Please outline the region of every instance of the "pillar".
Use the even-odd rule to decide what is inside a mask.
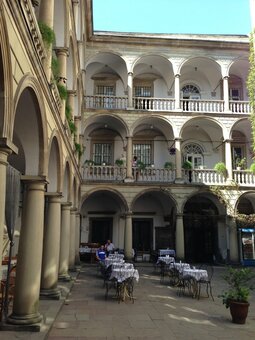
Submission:
[[[128,260],[132,260],[133,255],[132,250],[132,213],[130,212],[126,214],[126,220],[124,238],[124,248],[125,258]]]
[[[59,267],[59,280],[69,281],[70,277],[68,273],[69,263],[69,253],[70,231],[70,214],[71,204],[70,202],[66,202],[61,204],[61,225],[60,242],[60,246]]]
[[[28,178],[24,180],[25,184],[25,193],[23,209],[22,221],[18,253],[18,259],[16,273],[16,278],[13,308],[13,312],[8,319],[9,323],[21,325],[31,325],[40,322],[42,318],[38,311],[40,287],[43,241],[44,215],[44,204],[45,180],[32,178]]]
[[[176,138],[175,141],[175,161],[176,173],[176,177],[175,181],[177,182],[181,182],[182,180],[182,168],[181,151],[181,138]]]
[[[228,78],[229,78],[228,76],[224,76],[223,79],[223,90],[224,106],[224,112],[230,112],[229,103],[229,91]]]
[[[58,59],[59,65],[59,75],[58,84],[62,85],[62,86],[66,87],[66,81],[67,81],[66,77],[67,67],[67,63],[68,49],[66,48],[57,48],[56,50],[56,54]],[[65,113],[66,100],[64,99],[62,99],[61,112],[61,114],[60,112],[62,122],[64,123],[66,118]]]
[[[131,109],[133,108],[133,74],[132,72],[128,72],[127,86],[128,92],[128,108]]]
[[[50,194],[47,194],[47,201],[46,221],[44,229],[43,257],[42,265],[41,286],[40,295],[43,296],[54,299],[59,299],[61,294],[59,288],[57,287],[58,279],[59,256],[60,246],[60,234],[61,212],[61,195],[58,193],[54,193]]]
[[[229,243],[230,261],[234,263],[235,263],[239,262],[238,245],[238,236],[236,224],[234,217],[228,216],[229,235]]]
[[[70,234],[69,253],[69,269],[73,271],[75,270],[75,251],[76,233],[76,209],[74,208],[73,207],[70,211]]]
[[[180,74],[176,74],[175,77],[175,81],[174,85],[175,89],[175,110],[180,110]]]
[[[54,1],[50,0],[41,0],[40,2],[39,15],[39,21],[43,22],[45,24],[52,29],[53,29],[54,9]],[[51,79],[51,70],[52,50],[52,45],[51,45],[47,47],[47,56],[44,61],[44,68],[47,79],[49,83]]]
[[[224,141],[225,145],[225,161],[228,174],[227,175],[228,182],[231,182],[233,179],[232,159],[231,142],[231,140],[226,140]]]
[[[185,258],[184,241],[184,232],[183,219],[183,215],[181,214],[177,214],[176,223],[176,257],[179,259],[183,259]]]
[[[80,265],[80,255],[79,251],[80,245],[80,214],[76,212],[76,216],[75,233],[75,265]]]
[[[8,161],[7,163],[7,158],[10,152],[6,149],[2,148],[0,150],[0,240],[2,240],[3,240],[4,229],[5,221],[5,211],[6,191],[6,176]],[[3,248],[3,242],[1,241],[0,244],[0,254],[2,254]],[[0,278],[1,280],[2,272],[1,268],[2,264],[2,261],[0,261]]]
[[[126,160],[126,168],[127,166],[126,180],[124,181],[133,181],[132,166],[132,156],[133,152],[132,147],[132,137],[128,136],[127,139],[127,143]]]
[[[68,103],[71,110],[72,121],[73,120],[74,122],[75,112],[75,106],[74,102],[76,94],[76,91],[70,90],[68,90]]]

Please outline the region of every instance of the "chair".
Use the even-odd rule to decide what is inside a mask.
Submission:
[[[5,297],[6,295],[6,280],[2,280],[1,282],[0,293],[0,322],[2,319],[3,314],[5,311],[5,315],[8,315],[9,306],[10,304],[13,300],[14,296],[14,292],[16,275],[16,265],[13,265],[10,271],[9,275],[9,279],[8,296],[7,301]],[[5,299],[7,303],[7,305],[5,305],[5,304]]]
[[[200,269],[204,269],[207,270],[208,276],[208,278],[206,279],[201,279],[197,281],[197,299],[200,299],[201,291],[201,287],[204,285],[206,288],[207,297],[209,297],[209,291],[210,289],[210,294],[212,298],[213,302],[214,300],[212,293],[212,288],[211,283],[214,271],[214,270],[213,266],[201,266]]]
[[[112,271],[112,265],[111,265],[106,268],[103,276],[104,282],[104,286],[106,289],[105,294],[105,298],[107,301],[108,295],[110,288],[115,287],[116,283],[116,278],[110,279]]]
[[[166,273],[167,270],[166,269],[167,267],[165,262],[161,261],[160,262],[159,264],[160,268],[160,283],[163,283],[164,281],[164,280]]]

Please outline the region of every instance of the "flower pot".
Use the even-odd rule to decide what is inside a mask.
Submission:
[[[248,314],[249,303],[244,302],[230,301],[229,303],[230,311],[232,318],[232,322],[238,324],[245,324],[246,319]]]

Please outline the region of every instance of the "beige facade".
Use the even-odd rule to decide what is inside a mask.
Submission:
[[[249,214],[254,213],[255,205],[254,197],[255,177],[247,169],[252,162],[252,152],[249,99],[247,95],[246,83],[249,67],[249,38],[244,36],[157,35],[92,32],[92,9],[90,0],[43,0],[39,1],[22,0],[0,1],[0,212],[0,239],[6,240],[6,226],[15,234],[12,255],[18,257],[14,303],[8,322],[17,325],[32,325],[43,319],[38,310],[39,295],[55,299],[59,298],[58,280],[70,280],[69,270],[74,270],[79,260],[78,248],[81,242],[105,242],[109,237],[117,247],[123,249],[127,258],[132,258],[132,248],[146,255],[162,247],[174,247],[178,258],[193,261],[240,261],[238,230],[232,215],[210,188],[219,187],[228,195],[233,211]],[[55,42],[47,44],[39,28],[44,24],[54,30]],[[226,162],[227,176],[218,173],[213,169],[216,162]],[[245,157],[245,168],[237,169],[238,161]],[[185,161],[191,161],[192,167],[189,171],[182,168]],[[6,241],[0,243],[0,252],[6,254]],[[132,167],[135,155],[139,161]]]

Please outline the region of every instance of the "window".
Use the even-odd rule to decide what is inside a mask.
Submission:
[[[194,168],[198,168],[202,166],[203,164],[203,151],[200,145],[193,143],[189,143],[191,144],[187,144],[183,149],[183,161],[185,161],[187,160],[191,162]]]
[[[181,91],[182,91],[182,95],[184,99],[200,99],[200,93],[197,87],[193,85],[189,84],[183,87]]]
[[[95,165],[101,165],[104,163],[107,165],[111,165],[112,163],[112,144],[110,143],[94,143],[93,146],[93,160]]]
[[[95,88],[95,94],[101,97],[98,97],[94,100],[96,101],[95,104],[96,108],[101,108],[110,109],[115,108],[115,97],[114,99],[115,93],[115,87],[114,85],[98,84]]]
[[[146,143],[137,143],[133,144],[133,156],[136,156],[138,161],[140,161],[142,162],[147,166],[151,165],[152,161],[152,146],[150,142]]]
[[[135,86],[135,96],[138,97],[151,97],[152,95],[152,87],[150,86]]]
[[[152,109],[153,107],[153,101],[150,99],[144,99],[153,97],[153,82],[151,81],[139,80],[135,80],[134,83],[134,96],[140,98],[135,98],[135,108],[138,109],[145,110]]]

